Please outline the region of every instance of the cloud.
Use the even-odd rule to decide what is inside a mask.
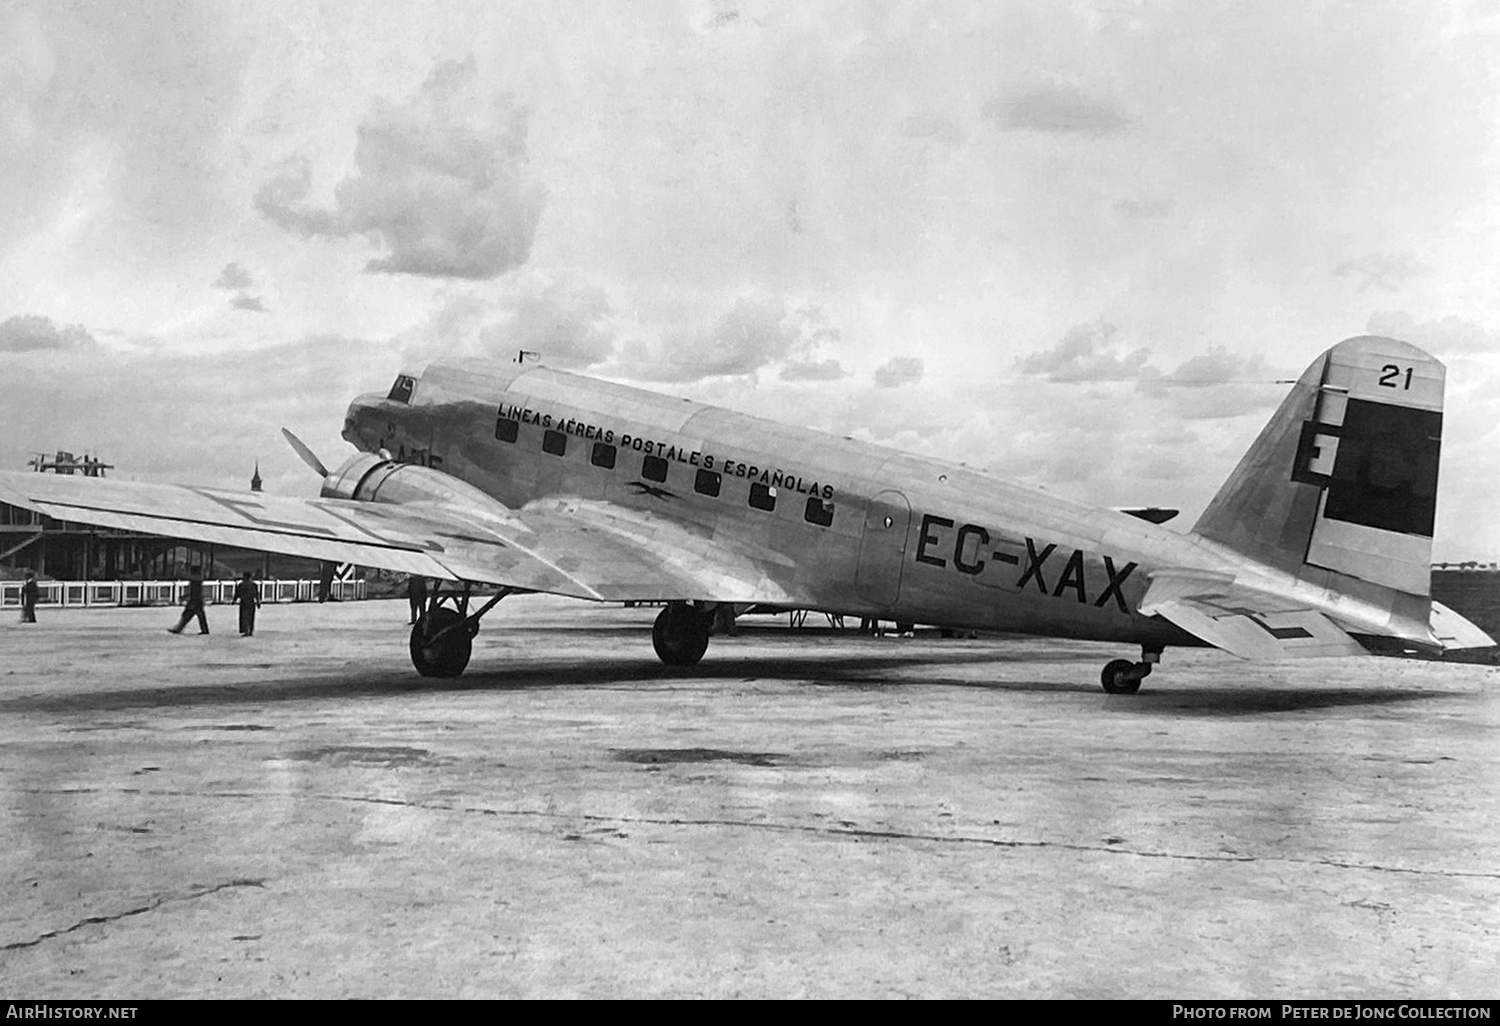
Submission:
[[[248,271],[236,262],[231,262],[224,267],[219,276],[213,283],[213,287],[222,289],[235,290],[247,288],[254,284],[254,280]]]
[[[1430,269],[1408,254],[1373,253],[1359,258],[1342,262],[1335,267],[1332,273],[1337,277],[1350,277],[1359,279],[1358,289],[1362,292],[1377,290],[1389,292],[1398,291],[1407,285],[1411,279],[1425,275]]]
[[[1266,413],[1279,404],[1286,394],[1286,386],[1276,380],[1290,376],[1287,372],[1275,371],[1268,367],[1262,353],[1238,354],[1224,346],[1211,346],[1207,352],[1189,357],[1166,374],[1149,365],[1143,367],[1138,383],[1139,392],[1153,401],[1164,404],[1164,412],[1176,419],[1187,421],[1225,420],[1255,413]]]
[[[219,276],[211,285],[215,288],[235,291],[237,295],[230,301],[230,309],[257,312],[268,312],[261,298],[250,294],[248,289],[255,284],[255,280],[248,270],[236,262],[231,262],[224,267]]]
[[[0,466],[19,466],[26,449],[62,446],[97,453],[117,466],[116,477],[243,487],[258,457],[270,490],[283,478],[288,489],[315,494],[318,483],[280,438],[277,428],[290,426],[332,466],[350,454],[339,438],[344,411],[352,396],[386,386],[398,368],[394,354],[378,342],[334,336],[315,336],[272,347],[234,352],[186,353],[168,350],[127,352],[76,347],[42,360],[15,359],[7,363],[7,384],[15,389],[15,401],[0,405]]]
[[[843,373],[835,361],[817,361],[823,346],[837,341],[840,332],[828,326],[825,311],[813,304],[796,304],[782,296],[753,292],[735,297],[728,308],[706,325],[635,331],[619,345],[615,366],[616,372],[637,380],[684,382],[716,377],[747,376],[785,361],[783,376],[787,380],[829,380]]]
[[[501,305],[502,320],[487,327],[480,336],[487,348],[510,359],[515,355],[510,349],[525,349],[542,354],[543,359],[561,358],[581,361],[587,365],[600,363],[612,354],[615,340],[609,319],[613,311],[602,288],[559,278],[536,290],[511,297]]]
[[[707,328],[666,331],[654,343],[632,340],[622,347],[620,362],[625,365],[638,364],[645,380],[690,381],[708,377],[747,375],[787,355],[796,338],[784,323],[788,314],[785,301],[779,297],[760,295],[742,295]]]
[[[706,28],[710,30],[732,25],[740,20],[740,11],[730,8],[716,11],[709,19],[706,24]]]
[[[636,289],[614,298],[605,288],[567,273],[552,274],[528,269],[483,292],[467,286],[455,286],[429,317],[391,340],[410,363],[442,356],[465,356],[511,361],[521,349],[540,354],[543,361],[642,382],[688,382],[749,375],[780,366],[785,380],[833,380],[847,375],[840,364],[822,351],[840,338],[821,307],[781,295],[756,291],[726,298]]]
[[[963,142],[964,136],[962,129],[952,120],[940,114],[932,112],[920,112],[909,115],[897,124],[897,132],[906,137],[916,139],[929,139],[951,146],[958,146]]]
[[[925,364],[922,359],[911,357],[893,357],[874,371],[874,382],[877,388],[893,388],[920,382],[924,374]]]
[[[469,287],[454,287],[421,322],[395,336],[394,345],[411,362],[445,356],[462,356],[512,361],[521,349],[540,354],[543,360],[588,367],[607,360],[614,353],[617,339],[617,316],[604,289],[567,276],[525,271],[481,292]]]
[[[1003,130],[1030,130],[1058,133],[1108,134],[1125,128],[1132,120],[1111,101],[1089,97],[1072,86],[1033,86],[990,100],[983,108],[983,115]]]
[[[60,223],[90,239],[102,254],[129,251],[136,267],[180,251],[183,236],[202,238],[206,226],[220,223],[218,182],[224,166],[223,139],[233,130],[250,40],[225,28],[225,15],[183,0],[141,0],[128,4],[85,2],[65,4],[14,0],[0,6],[0,181],[0,249],[17,240],[34,252],[38,241],[29,233]]]
[[[1165,412],[1174,418],[1186,421],[1202,421],[1225,420],[1261,413],[1266,415],[1284,399],[1287,393],[1287,385],[1275,386],[1269,381],[1263,384],[1230,383],[1208,388],[1173,390],[1169,395]],[[1142,391],[1148,395],[1158,395],[1147,388]]]
[[[826,381],[837,380],[845,377],[849,374],[836,358],[819,361],[791,361],[782,367],[779,377],[785,381]]]
[[[1116,327],[1102,320],[1073,326],[1052,349],[1018,359],[1015,366],[1024,373],[1041,376],[1053,381],[1111,381],[1136,380],[1146,372],[1149,350],[1142,348],[1127,351],[1124,345],[1114,340]]]
[[[1140,219],[1162,219],[1168,217],[1173,211],[1174,205],[1171,200],[1163,198],[1132,198],[1118,200],[1114,205],[1115,212],[1122,217]]]
[[[80,326],[58,327],[47,317],[32,315],[11,316],[0,324],[0,352],[22,352],[48,350],[67,350],[97,345],[92,336]]]
[[[1285,387],[1274,387],[1276,377],[1284,376],[1269,369],[1260,353],[1240,355],[1223,346],[1211,346],[1207,352],[1189,357],[1168,373],[1149,362],[1150,351],[1144,348],[1131,349],[1115,339],[1116,327],[1101,320],[1072,327],[1053,348],[1017,360],[1018,370],[1056,383],[1135,382],[1137,392],[1152,402],[1166,405],[1161,414],[1190,421],[1233,418],[1275,406],[1285,394]]]
[[[1372,313],[1367,322],[1367,331],[1371,334],[1395,338],[1432,350],[1438,354],[1500,354],[1500,332],[1451,316],[1433,321],[1419,321],[1410,313],[1393,311]]]
[[[1191,357],[1167,374],[1151,379],[1152,383],[1199,388],[1213,385],[1247,383],[1247,379],[1256,379],[1255,383],[1269,382],[1273,374],[1267,369],[1263,353],[1239,355],[1222,346],[1211,346],[1207,352]]]
[[[359,128],[354,158],[356,170],[335,186],[333,209],[319,209],[304,203],[312,189],[311,163],[295,158],[262,185],[255,198],[256,207],[280,227],[307,237],[373,237],[390,253],[367,264],[367,271],[473,279],[490,279],[527,262],[545,202],[545,189],[528,177],[527,110],[507,97],[486,96],[478,86],[474,58],[438,64],[415,97],[405,104],[379,103]]]

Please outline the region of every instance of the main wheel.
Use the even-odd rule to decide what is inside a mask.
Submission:
[[[433,641],[428,640],[447,628],[462,622],[464,618],[456,610],[441,607],[424,614],[413,627],[410,636],[410,650],[412,661],[419,674],[425,677],[455,677],[463,674],[471,655],[474,630],[461,628],[452,631]]]
[[[709,616],[683,603],[672,603],[662,610],[653,624],[652,640],[656,653],[664,664],[671,666],[691,666],[697,664],[706,652],[712,620]]]
[[[1105,691],[1111,694],[1132,694],[1137,692],[1141,685],[1141,677],[1137,675],[1136,664],[1130,660],[1118,659],[1107,663],[1101,674],[1101,682]]]

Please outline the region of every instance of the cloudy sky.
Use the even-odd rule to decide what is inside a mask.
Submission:
[[[310,494],[318,485],[277,436],[284,423],[332,460],[346,400],[444,353],[509,359],[524,347],[554,364],[988,468],[1087,502],[1181,506],[1191,524],[1301,369],[1331,343],[1372,331],[1428,347],[1450,367],[1437,558],[1500,557],[1500,0],[1221,5],[1201,2],[764,3],[204,2],[8,0],[0,17],[0,463],[19,469],[34,449],[90,450],[119,465],[119,477],[242,486],[257,458],[271,489]]]

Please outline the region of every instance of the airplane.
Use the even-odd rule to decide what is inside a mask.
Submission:
[[[967,467],[529,363],[437,362],[420,374],[401,373],[387,394],[361,394],[348,407],[342,434],[358,451],[332,471],[289,430],[282,433],[323,482],[319,499],[27,473],[0,473],[0,500],[69,521],[375,567],[439,579],[409,639],[412,663],[423,677],[457,677],[468,665],[481,618],[508,594],[543,592],[597,601],[665,603],[652,628],[653,649],[667,667],[693,666],[705,655],[716,610],[761,605],[954,628],[1093,640],[1140,648],[1140,659],[1111,659],[1099,678],[1109,694],[1135,694],[1169,646],[1214,646],[1248,659],[1351,656],[1399,650],[1430,654],[1495,644],[1482,630],[1429,596],[1445,371],[1439,360],[1400,340],[1363,335],[1338,343],[1312,362],[1189,532],[1161,525],[1172,510],[1092,508]],[[478,587],[496,589],[482,607],[469,608]]]

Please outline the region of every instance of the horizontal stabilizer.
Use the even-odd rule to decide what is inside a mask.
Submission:
[[[1363,655],[1367,650],[1322,612],[1302,606],[1284,598],[1235,584],[1229,575],[1195,572],[1166,571],[1155,574],[1139,609],[1144,615],[1158,615],[1207,643],[1243,658],[1256,660]]]
[[[1442,603],[1432,601],[1430,622],[1432,633],[1445,650],[1483,648],[1495,646],[1496,642],[1483,630]]]

